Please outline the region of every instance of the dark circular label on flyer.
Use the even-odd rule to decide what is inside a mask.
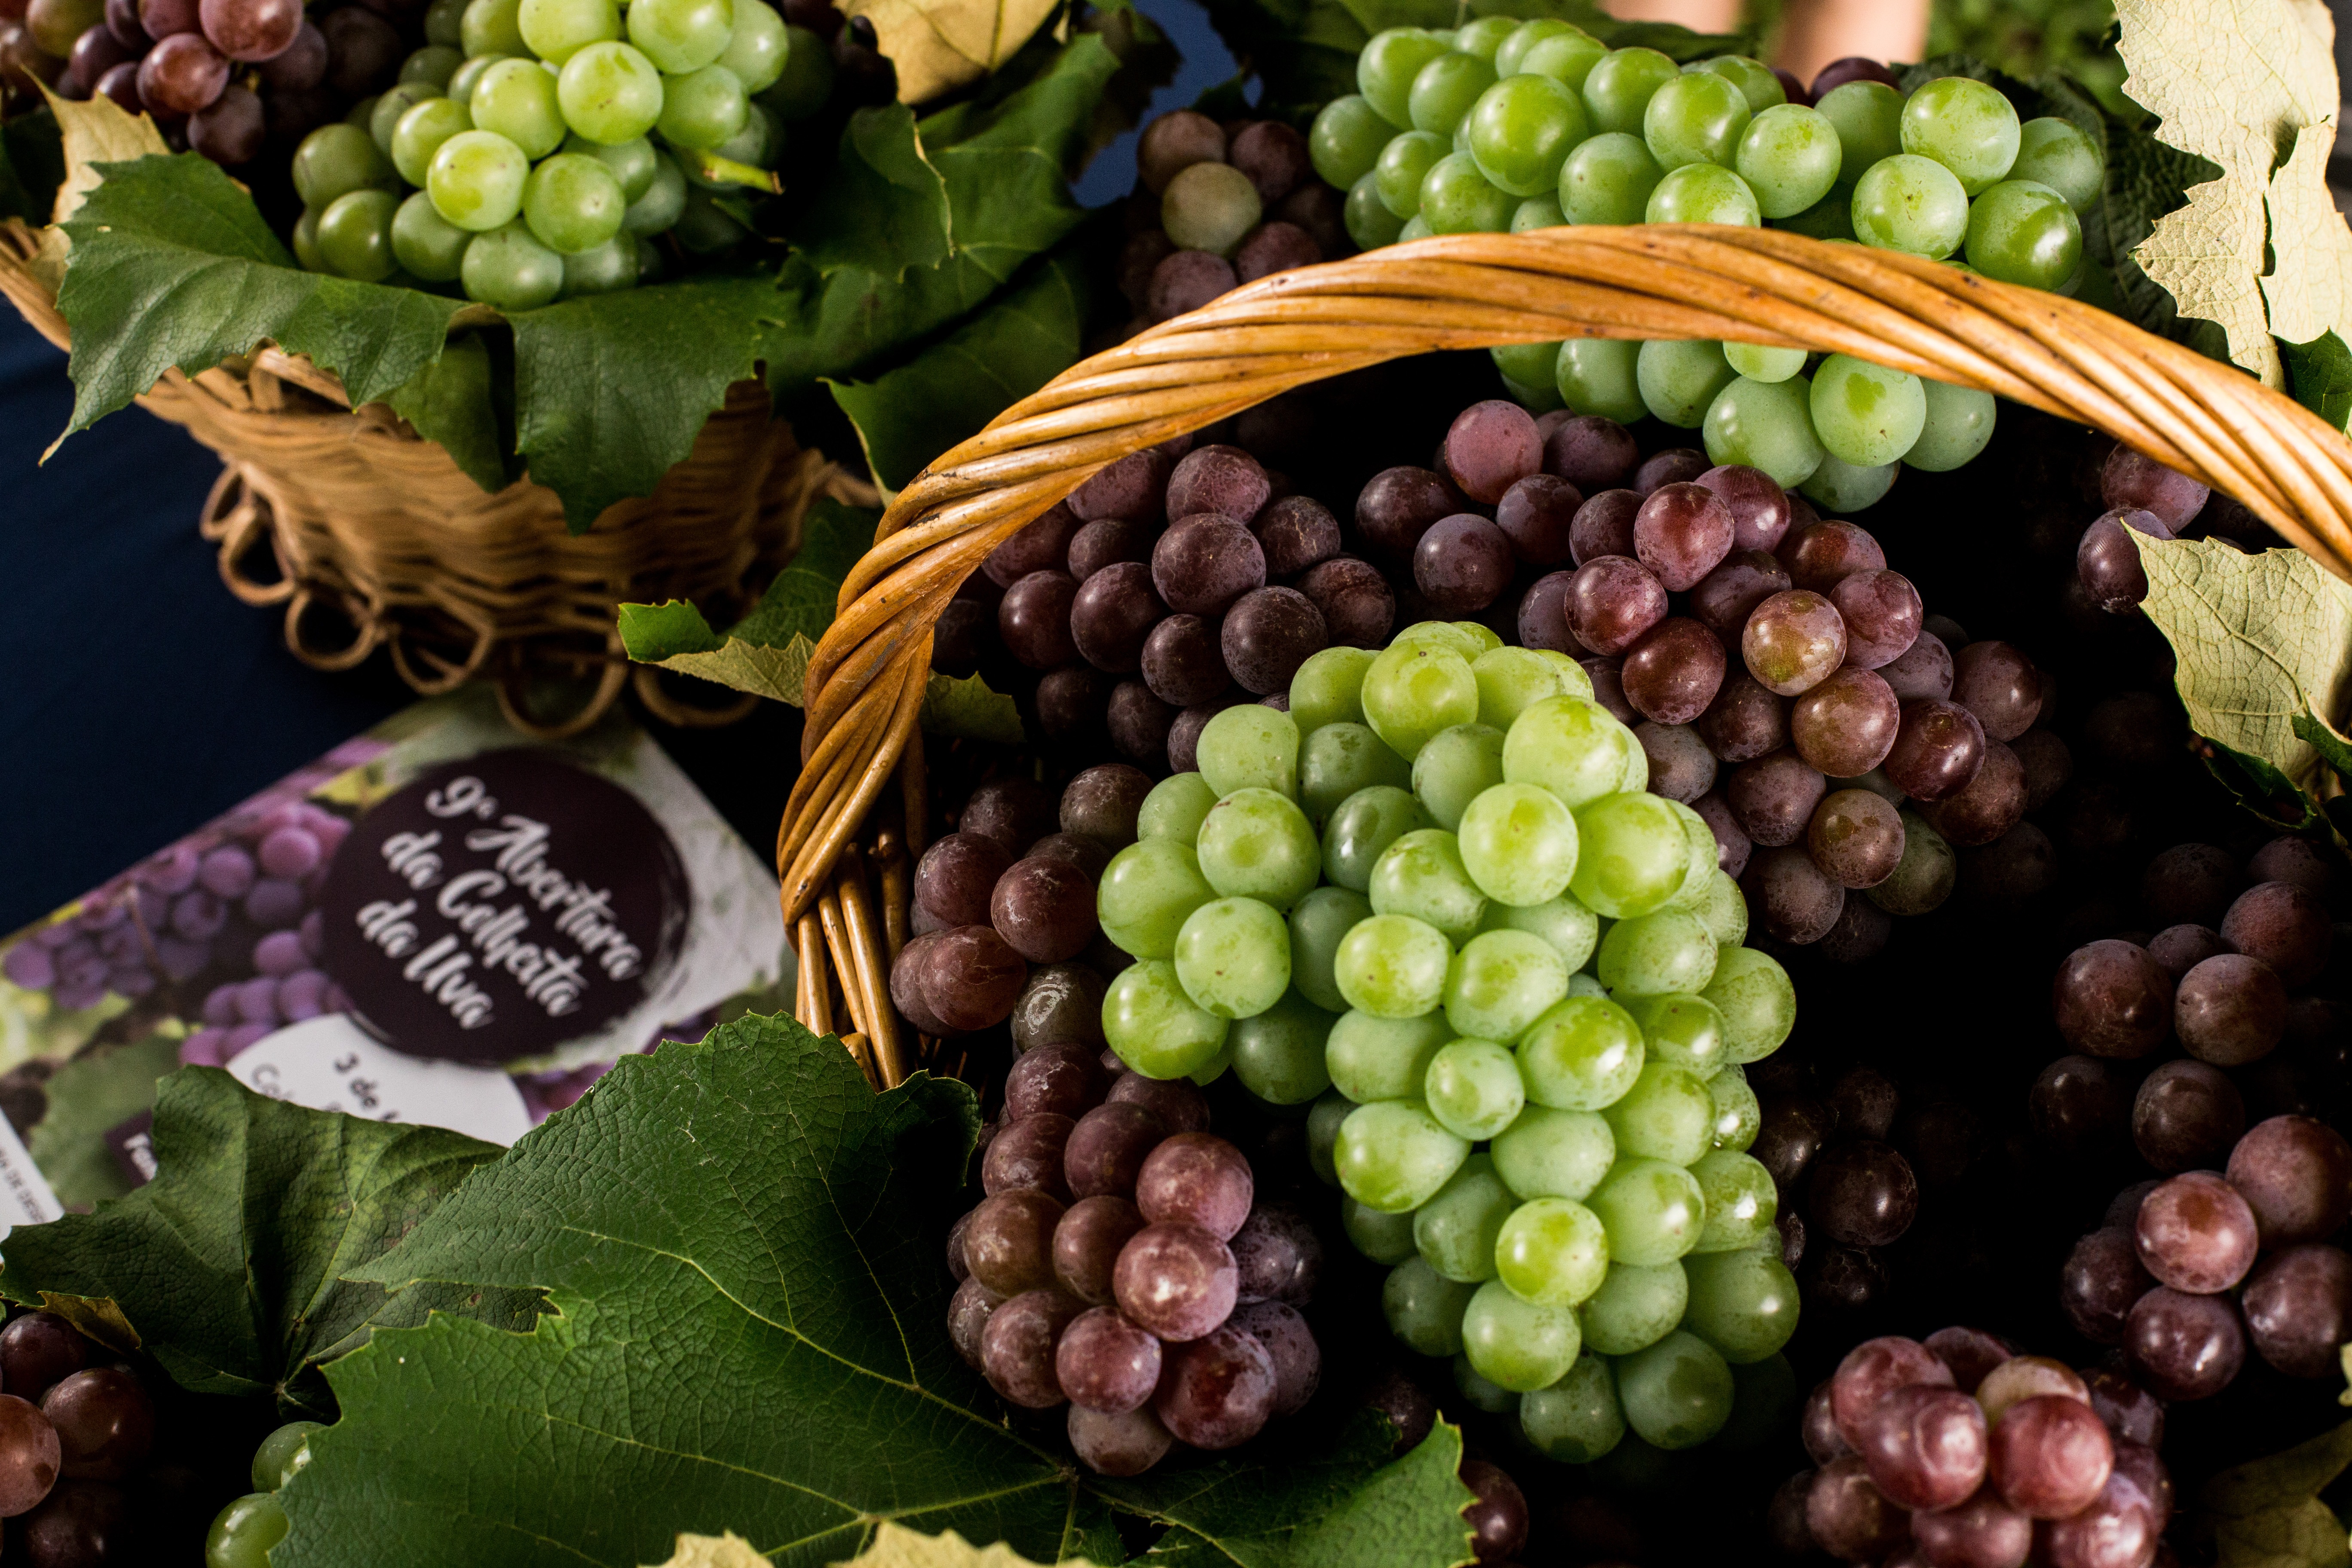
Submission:
[[[674,960],[690,917],[690,886],[674,844],[654,816],[627,790],[541,751],[518,749],[481,753],[427,772],[365,812],[337,852],[320,900],[324,920],[322,966],[348,994],[356,1017],[402,1052],[444,1059],[485,1063],[536,1054],[595,1031],[640,1005]]]

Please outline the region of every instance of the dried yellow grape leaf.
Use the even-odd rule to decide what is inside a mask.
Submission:
[[[1056,9],[1056,0],[849,0],[844,7],[851,16],[866,16],[875,27],[878,49],[895,66],[900,102],[919,104],[993,71],[1023,46]]]
[[[755,1551],[750,1543],[730,1531],[719,1538],[682,1533],[676,1538],[677,1552],[658,1568],[773,1568],[769,1559]]]
[[[848,1564],[836,1564],[836,1568],[1041,1568],[1000,1542],[983,1549],[973,1546],[952,1531],[932,1537],[885,1521],[866,1549]],[[1087,1559],[1062,1558],[1062,1568],[1092,1568]],[[716,1564],[713,1568],[732,1568],[732,1564]]]

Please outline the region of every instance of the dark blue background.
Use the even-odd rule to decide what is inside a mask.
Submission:
[[[0,934],[50,910],[410,700],[382,656],[347,675],[312,672],[285,651],[279,610],[247,608],[227,594],[195,521],[219,463],[184,432],[133,407],[68,440],[45,466],[38,457],[67,424],[73,398],[62,355],[0,303],[0,570],[6,572],[0,642]],[[721,734],[664,735],[665,742],[757,846],[771,836],[790,780],[790,725],[776,714]],[[1144,0],[1140,8],[1166,26],[1185,59],[1178,80],[1154,97],[1155,110],[1188,103],[1235,68],[1192,0]],[[1133,133],[1096,159],[1078,186],[1090,205],[1118,199],[1132,186]]]

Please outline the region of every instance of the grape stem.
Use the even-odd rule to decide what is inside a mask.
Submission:
[[[703,181],[722,183],[782,194],[782,184],[779,174],[720,156],[709,151],[698,150],[687,155],[696,173]]]

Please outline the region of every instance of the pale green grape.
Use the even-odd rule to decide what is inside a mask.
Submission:
[[[1706,820],[1683,802],[1668,800],[1666,805],[1683,826],[1689,858],[1683,886],[1670,901],[1670,906],[1696,910],[1706,899],[1708,881],[1719,868],[1720,847]],[[1646,755],[1644,752],[1644,775],[1639,786],[1629,784],[1628,788],[1646,788]]]
[[[291,159],[290,173],[299,196],[310,208],[321,210],[344,194],[365,188],[394,191],[400,181],[395,169],[362,128],[346,124],[322,126],[306,134]]]
[[[1424,1079],[1425,1099],[1432,1114],[1451,1131],[1474,1142],[1493,1138],[1512,1124],[1526,1102],[1515,1057],[1507,1048],[1488,1038],[1462,1038],[1443,1047],[1433,1058]]]
[[[1111,980],[1101,1010],[1106,1041],[1128,1066],[1148,1078],[1166,1079],[1190,1076],[1222,1055],[1226,1047],[1230,1022],[1196,1006],[1185,993],[1172,963],[1156,958],[1133,963]]]
[[[1892,462],[1876,467],[1858,468],[1845,463],[1833,454],[1826,455],[1811,477],[1799,489],[1827,512],[1844,514],[1864,510],[1884,498],[1896,479],[1900,464]]]
[[[1518,19],[1503,14],[1479,17],[1463,24],[1455,29],[1454,47],[1492,62],[1497,58],[1501,45],[1521,26]]]
[[[1344,1195],[1339,1199],[1342,1230],[1361,1255],[1381,1265],[1395,1266],[1417,1256],[1413,1233],[1417,1211],[1392,1215],[1371,1209]]]
[[[425,188],[438,215],[454,226],[478,234],[496,229],[514,220],[520,212],[530,163],[519,146],[505,137],[485,130],[461,132],[443,142],[432,160]]]
[[[1440,1012],[1408,1018],[1387,1018],[1351,1009],[1332,1025],[1326,1044],[1326,1066],[1335,1088],[1355,1103],[1412,1099],[1423,1092],[1428,1067],[1439,1050],[1455,1037]]]
[[[1505,1131],[1494,1138],[1490,1150],[1497,1175],[1522,1200],[1548,1196],[1584,1199],[1606,1175],[1615,1157],[1614,1137],[1604,1117],[1596,1112],[1528,1104]]]
[[[397,265],[391,240],[391,228],[401,200],[387,191],[365,189],[347,193],[328,205],[319,216],[314,242],[327,270],[345,278],[368,282],[378,282],[391,275]]]
[[[521,56],[529,48],[520,30],[520,0],[471,0],[461,16],[460,44],[467,58],[488,55]]]
[[[1735,1390],[1729,1368],[1718,1351],[1689,1332],[1677,1332],[1617,1363],[1618,1389],[1628,1424],[1643,1440],[1667,1451],[1694,1447],[1714,1436],[1729,1418]]]
[[[478,81],[467,107],[477,129],[502,135],[533,161],[546,156],[561,145],[567,129],[559,101],[558,79],[533,59],[508,59],[493,67]]]
[[[1709,406],[1702,426],[1705,449],[1712,463],[1756,467],[1787,488],[1800,485],[1817,469],[1827,452],[1812,427],[1810,408],[1811,383],[1800,374],[1771,382],[1743,378],[1731,382]]]
[[[1514,1041],[1566,996],[1570,969],[1560,955],[1546,940],[1525,931],[1507,930],[1483,932],[1469,939],[1455,957],[1446,985],[1444,1005],[1449,1024],[1462,1034],[1486,1040]],[[1492,1137],[1491,1131],[1474,1136]]]
[[[547,158],[532,170],[524,188],[524,216],[534,236],[560,254],[576,254],[603,245],[618,235],[627,204],[616,179],[602,162],[583,154],[561,153]]]
[[[1494,1173],[1492,1161],[1484,1154],[1471,1154],[1434,1195],[1414,1211],[1412,1234],[1418,1254],[1441,1278],[1473,1284],[1496,1277],[1497,1238],[1515,1205],[1512,1195]]]
[[[1219,895],[1202,873],[1193,847],[1167,837],[1146,837],[1119,850],[1106,866],[1097,887],[1097,913],[1103,933],[1118,948],[1139,959],[1165,960],[1173,956],[1180,930],[1192,912]]]
[[[1579,900],[1602,916],[1622,920],[1659,909],[1675,897],[1688,874],[1689,858],[1683,826],[1664,798],[1643,793],[1619,793],[1602,796],[1575,807],[1580,846],[1570,888]]]
[[[1736,377],[1718,342],[1706,340],[1652,340],[1641,343],[1637,360],[1637,384],[1647,410],[1666,424],[1687,429],[1698,428],[1714,399]],[[1683,79],[1720,82],[1722,79],[1701,74]]]
[[[1564,341],[1555,368],[1555,384],[1566,407],[1578,414],[1600,416],[1625,424],[1638,423],[1646,413],[1636,381],[1638,345],[1633,342],[1586,337]]]
[[[401,115],[391,138],[391,158],[402,179],[421,188],[427,183],[432,157],[448,138],[474,127],[466,107],[448,98],[438,96],[416,103]]]
[[[1608,1238],[1598,1217],[1581,1204],[1567,1197],[1548,1196],[1529,1200],[1509,1212],[1493,1246],[1493,1260],[1499,1281],[1522,1300],[1542,1305],[1574,1307],[1597,1291],[1609,1268]]]
[[[1500,42],[1492,58],[1499,77],[1507,78],[1518,72],[1523,57],[1534,45],[1549,37],[1562,37],[1581,31],[1571,24],[1553,18],[1539,18],[1518,23]]]
[[[513,57],[499,54],[472,56],[467,58],[453,75],[446,87],[446,95],[460,104],[469,103],[472,91],[481,76],[499,61]]]
[[[635,237],[623,234],[593,249],[567,255],[564,258],[563,298],[615,291],[635,286],[640,279],[641,265]]]
[[[1786,90],[1770,68],[1755,58],[1726,54],[1685,66],[1684,71],[1701,70],[1722,76],[1739,88],[1751,110],[1759,116],[1769,109],[1787,103]]]
[[[1754,194],[1762,216],[1775,220],[1795,216],[1822,201],[1836,184],[1843,161],[1843,148],[1835,126],[1816,109],[1784,102],[1758,113],[1740,137],[1732,165]]]
[[[1932,381],[1923,381],[1926,408],[1921,436],[1903,459],[1907,467],[1924,471],[1941,472],[1957,468],[1977,458],[1990,442],[1995,424],[1995,398],[1989,393]]]
[[[1482,92],[1465,122],[1469,150],[1485,177],[1498,189],[1521,198],[1552,195],[1557,190],[1562,165],[1569,153],[1591,134],[1582,100],[1575,91],[1549,76],[1530,74],[1507,76]]]
[[[1341,722],[1363,723],[1364,718],[1360,694],[1364,677],[1377,655],[1371,650],[1342,646],[1321,649],[1304,661],[1294,675],[1288,692],[1289,716],[1302,734],[1309,734],[1324,725]]]
[[[1903,810],[1898,816],[1905,833],[1903,853],[1895,869],[1886,879],[1865,891],[1867,897],[1885,911],[1904,918],[1925,913],[1939,906],[1953,889],[1957,878],[1957,855],[1948,843],[1915,810]]]
[[[1273,1006],[1290,987],[1291,969],[1288,930],[1282,916],[1255,898],[1226,897],[1203,904],[1186,918],[1176,937],[1173,962],[1180,983],[1195,1005],[1221,1017],[1230,1019],[1252,1017]]]
[[[1717,865],[1709,865],[1698,881],[1698,890],[1694,897],[1688,879],[1679,900],[1705,921],[1718,946],[1736,946],[1743,942],[1748,927],[1748,912],[1738,883]]]
[[[1440,931],[1421,921],[1404,915],[1379,914],[1358,924],[1340,943],[1334,959],[1335,982],[1352,1009],[1391,1019],[1415,1018],[1440,1006],[1453,949]]]
[[[1400,128],[1386,122],[1363,95],[1350,94],[1331,100],[1318,113],[1308,134],[1310,159],[1318,176],[1335,188],[1348,190],[1371,171],[1384,144]]]
[[[399,80],[425,82],[443,91],[465,58],[461,50],[454,46],[434,44],[429,38],[427,45],[410,55],[402,64]]]
[[[1521,1396],[1484,1377],[1475,1371],[1466,1355],[1456,1355],[1452,1363],[1456,1388],[1473,1406],[1493,1415],[1514,1412]]]
[[[1564,1464],[1584,1464],[1602,1458],[1620,1443],[1626,1428],[1609,1363],[1600,1354],[1582,1354],[1557,1384],[1522,1395],[1518,1412],[1522,1434],[1532,1446],[1550,1458]],[[1588,1325],[1585,1344],[1591,1345]]]
[[[1562,693],[1557,667],[1538,651],[1522,647],[1500,647],[1482,653],[1471,662],[1480,696],[1479,722],[1501,733],[1528,708],[1547,698]],[[1556,350],[1556,344],[1520,345],[1529,350]]]
[[[1643,215],[1643,222],[1712,224],[1759,227],[1761,216],[1755,195],[1734,171],[1710,163],[1690,163],[1668,172],[1650,195]]]
[[[1628,752],[1641,750],[1632,732],[1591,699],[1564,696],[1537,701],[1515,721],[1506,737],[1502,772],[1506,782],[1540,786],[1573,810],[1613,793],[1624,776]]]
[[[1715,975],[1701,994],[1723,1013],[1729,1043],[1728,1059],[1742,1065],[1762,1059],[1779,1047],[1793,1026],[1797,1004],[1794,989],[1784,969],[1768,954],[1745,947],[1721,952]]]
[[[1643,122],[1643,142],[1661,168],[1670,172],[1691,163],[1703,163],[1728,167],[1733,163],[1740,138],[1748,128],[1752,114],[1745,94],[1726,77],[1704,70],[1684,72],[1658,88],[1645,105]]]
[[[1648,1347],[1672,1332],[1684,1317],[1690,1292],[1685,1262],[1673,1260],[1643,1267],[1614,1258],[1600,1289],[1580,1307],[1580,1318],[1589,1347],[1609,1356],[1626,1355]]]
[[[635,141],[654,128],[664,106],[665,91],[660,74],[646,56],[626,43],[606,42],[583,47],[565,61],[556,79],[557,97],[563,120],[570,129],[591,141],[609,145]]]
[[[1778,348],[1748,343],[1725,342],[1722,346],[1727,362],[1738,375],[1750,381],[1769,384],[1787,380],[1801,372],[1808,356],[1804,350],[1796,348]]]
[[[1360,1105],[1343,1121],[1333,1156],[1343,1190],[1359,1202],[1383,1212],[1397,1213],[1417,1208],[1435,1195],[1469,1155],[1469,1142],[1446,1131],[1417,1100],[1400,1100]]]
[[[1571,151],[1561,166],[1556,193],[1565,222],[1582,225],[1625,225],[1642,222],[1649,198],[1664,174],[1640,137],[1623,132],[1589,137]]]
[[[773,113],[758,102],[749,102],[742,126],[734,135],[709,151],[716,156],[757,168],[772,166],[781,153],[786,132]],[[707,190],[723,192],[732,187],[730,181],[714,174],[708,178],[690,167],[684,171],[691,182]]]
[[[1219,795],[1198,772],[1185,772],[1162,780],[1149,792],[1139,811],[1138,826],[1139,839],[1170,838],[1190,849],[1197,841],[1200,827]]]
[[[1453,726],[1476,721],[1480,692],[1468,658],[1461,652],[1423,640],[1408,643],[1401,639],[1374,658],[1366,670],[1360,691],[1366,721],[1392,750],[1410,762],[1434,735]]]
[[[1465,809],[1486,789],[1502,782],[1503,730],[1488,724],[1472,722],[1452,726],[1428,740],[1412,762],[1408,775],[1412,791],[1440,826],[1451,832],[1460,825]]]
[[[709,65],[684,75],[670,75],[664,82],[664,101],[656,126],[666,141],[679,148],[708,150],[719,148],[741,131],[749,117],[750,107],[740,82],[721,66]],[[643,7],[632,6],[633,17]]]
[[[1339,1184],[1336,1166],[1336,1148],[1339,1129],[1356,1105],[1336,1088],[1320,1096],[1309,1110],[1306,1123],[1308,1161],[1318,1180],[1334,1189]]]
[[[1489,350],[1490,357],[1505,381],[1516,386],[1532,386],[1543,392],[1549,392],[1559,343],[1547,342],[1497,346]],[[1482,720],[1485,707],[1485,688],[1482,682]],[[1514,232],[1520,232],[1515,216]]]
[[[444,95],[443,90],[427,82],[402,81],[377,97],[373,103],[366,123],[371,139],[382,154],[388,158],[392,155],[394,135],[400,119],[415,105]]]
[[[1368,900],[1353,889],[1326,885],[1307,893],[1290,910],[1288,921],[1293,985],[1314,1005],[1335,1013],[1346,1010],[1347,1005],[1335,982],[1334,962],[1339,944],[1355,925],[1373,913]]]
[[[1333,884],[1360,892],[1369,889],[1374,866],[1389,847],[1402,835],[1434,826],[1426,809],[1408,790],[1390,785],[1373,785],[1352,795],[1329,815],[1322,840],[1322,873]]]
[[[2021,131],[2018,115],[2004,94],[1990,84],[1962,77],[1947,77],[1925,83],[1907,97],[1901,114],[1900,132],[1904,153],[1929,158],[1953,172],[1969,196],[1983,191],[2007,176],[2021,149]]]
[[[1500,376],[1506,394],[1530,414],[1538,416],[1545,414],[1564,409],[1565,405],[1549,377],[1532,384],[1518,382],[1507,375]]]
[[[1882,160],[1866,170],[1855,185],[1852,209],[1854,236],[1865,245],[1940,259],[1958,249],[1966,237],[1969,215],[1968,198],[1962,183],[1948,168],[1924,156],[1904,153]]]
[[[1504,1387],[1522,1394],[1544,1388],[1559,1381],[1576,1363],[1582,1342],[1574,1309],[1564,1306],[1540,1306],[1522,1300],[1496,1279],[1478,1287],[1464,1312],[1461,1326],[1463,1350],[1477,1373]]]
[[[2009,179],[2031,181],[2056,189],[2077,215],[2086,212],[2104,189],[2105,171],[2099,152],[2081,131],[2069,121],[2054,117],[2041,117],[2022,123],[2017,155],[2009,171]]]
[[[1619,793],[1640,794],[1646,791],[1649,778],[1647,755],[1637,741],[1628,731],[1630,743],[1626,748],[1624,766],[1619,785]],[[1680,803],[1667,802],[1670,810]]]
[[[1593,693],[1592,683],[1589,673],[1575,660],[1563,652],[1549,649],[1535,650],[1554,670],[1560,681],[1560,694],[1591,699]]]
[[[1617,921],[1601,940],[1598,952],[1598,977],[1614,996],[1643,998],[1701,991],[1712,976],[1717,963],[1717,941],[1696,914],[1679,909],[1666,909]]]
[[[1566,894],[1538,904],[1516,906],[1491,898],[1481,931],[1518,931],[1539,936],[1556,951],[1571,972],[1581,968],[1591,956],[1599,940],[1599,917]]]
[[[1486,900],[1464,867],[1455,835],[1438,827],[1407,833],[1392,842],[1375,863],[1367,892],[1373,909],[1381,915],[1409,917],[1436,930],[1449,943],[1467,941],[1476,931]]]
[[[666,153],[656,152],[653,176],[644,195],[633,201],[624,216],[623,231],[642,240],[666,231],[677,222],[683,212],[688,187],[676,163]]]
[[[2010,179],[1984,190],[1971,205],[1966,244],[1969,264],[1989,278],[2029,287],[2056,290],[2075,274],[2084,256],[2081,224],[2064,195],[2050,186],[2028,180]]]
[[[472,235],[442,218],[426,193],[419,189],[403,201],[391,224],[390,239],[394,258],[402,268],[421,280],[430,282],[454,281],[461,276],[462,259]]]
[[[1591,65],[1580,88],[1593,132],[1641,132],[1644,115],[1650,99],[1666,84],[1680,79],[1680,68],[1666,55],[1643,47],[1612,50]]]
[[[734,16],[728,46],[717,62],[736,77],[747,93],[758,94],[777,82],[783,74],[790,48],[788,30],[781,15],[762,0],[733,0]]]
[[[1255,898],[1285,911],[1318,884],[1321,856],[1313,829],[1297,805],[1286,795],[1265,788],[1244,788],[1225,795],[1207,815],[1196,843],[1200,872],[1221,896]]]
[[[1605,45],[1579,28],[1567,33],[1545,37],[1529,45],[1518,58],[1517,68],[1520,72],[1549,76],[1580,93],[1593,67],[1610,52]]]
[[[1710,1079],[1730,1066],[1728,1059],[1729,1042],[1724,1016],[1712,1003],[1694,994],[1659,994],[1620,999],[1643,1030],[1647,1058],[1686,1068],[1702,1079]]]
[[[1640,1027],[1624,1009],[1605,997],[1570,994],[1547,1012],[1523,1035],[1517,1045],[1520,1070],[1529,1100],[1538,1104],[1569,1110],[1601,1110],[1614,1103],[1634,1086],[1644,1068],[1645,1049]]]
[[[1301,731],[1289,714],[1255,703],[1245,703],[1226,709],[1212,717],[1199,737],[1197,770],[1220,797],[1242,789],[1257,788],[1297,798]]]
[[[1264,1013],[1235,1020],[1227,1038],[1235,1074],[1255,1097],[1275,1105],[1301,1105],[1315,1100],[1331,1086],[1325,1060],[1325,1046],[1334,1016],[1294,990]]]
[[[1517,200],[1487,181],[1468,151],[1454,151],[1433,164],[1424,177],[1419,199],[1419,216],[1434,234],[1494,233],[1507,232]]]
[[[1382,1287],[1382,1308],[1392,1335],[1415,1352],[1427,1356],[1452,1356],[1464,1350],[1463,1321],[1475,1288],[1444,1279],[1417,1256],[1403,1262],[1391,1272]]]
[[[1450,649],[1469,661],[1501,645],[1492,633],[1475,623],[1428,620],[1414,623],[1395,634],[1391,640],[1391,647],[1432,647]]]
[[[1601,1112],[1611,1123],[1622,1160],[1629,1155],[1686,1167],[1700,1159],[1711,1146],[1712,1100],[1698,1073],[1659,1060],[1647,1060],[1631,1089]]]
[[[1875,467],[1899,460],[1916,440],[1925,424],[1926,397],[1920,378],[1843,354],[1831,354],[1821,363],[1812,379],[1810,405],[1814,428],[1831,457],[1856,468]]]
[[[462,45],[462,17],[467,0],[433,0],[425,12],[424,32],[428,45],[457,47]]]
[[[1585,1203],[1601,1218],[1608,1234],[1612,1261],[1651,1267],[1671,1263],[1691,1250],[1704,1225],[1704,1197],[1696,1177],[1676,1163],[1626,1153],[1622,1148],[1608,1177],[1589,1196]]]
[[[1903,95],[1882,82],[1859,80],[1843,84],[1822,96],[1814,108],[1832,123],[1841,144],[1841,159],[1837,183],[1850,186],[1856,183],[1869,167],[1903,151],[1901,124],[1904,106]]]
[[[518,27],[524,44],[540,58],[560,67],[581,48],[596,42],[618,39],[622,35],[621,9],[611,0],[520,0],[517,16]]]
[[[1690,1299],[1685,1320],[1685,1330],[1711,1345],[1729,1363],[1748,1363],[1763,1361],[1779,1352],[1794,1332],[1800,1313],[1797,1284],[1772,1247],[1711,1254],[1686,1259]]]
[[[1743,1068],[1728,1064],[1706,1081],[1714,1109],[1712,1145],[1717,1150],[1745,1153],[1751,1146],[1760,1128],[1760,1106],[1752,1087],[1748,1083]]]
[[[694,72],[718,62],[731,42],[734,18],[731,0],[635,0],[626,10],[630,42],[667,75],[680,76]]]
[[[1412,129],[1451,138],[1483,92],[1496,82],[1496,73],[1490,61],[1457,48],[1437,56],[1416,72],[1407,102]]]
[[[1357,64],[1358,90],[1379,115],[1391,126],[1403,128],[1412,124],[1410,100],[1412,85],[1422,68],[1448,50],[1448,42],[1424,28],[1393,27],[1374,35],[1359,53]]]
[[[1691,1165],[1706,1200],[1706,1220],[1693,1252],[1698,1254],[1743,1250],[1768,1244],[1777,1247],[1777,1188],[1765,1166],[1744,1152],[1712,1149]]]

